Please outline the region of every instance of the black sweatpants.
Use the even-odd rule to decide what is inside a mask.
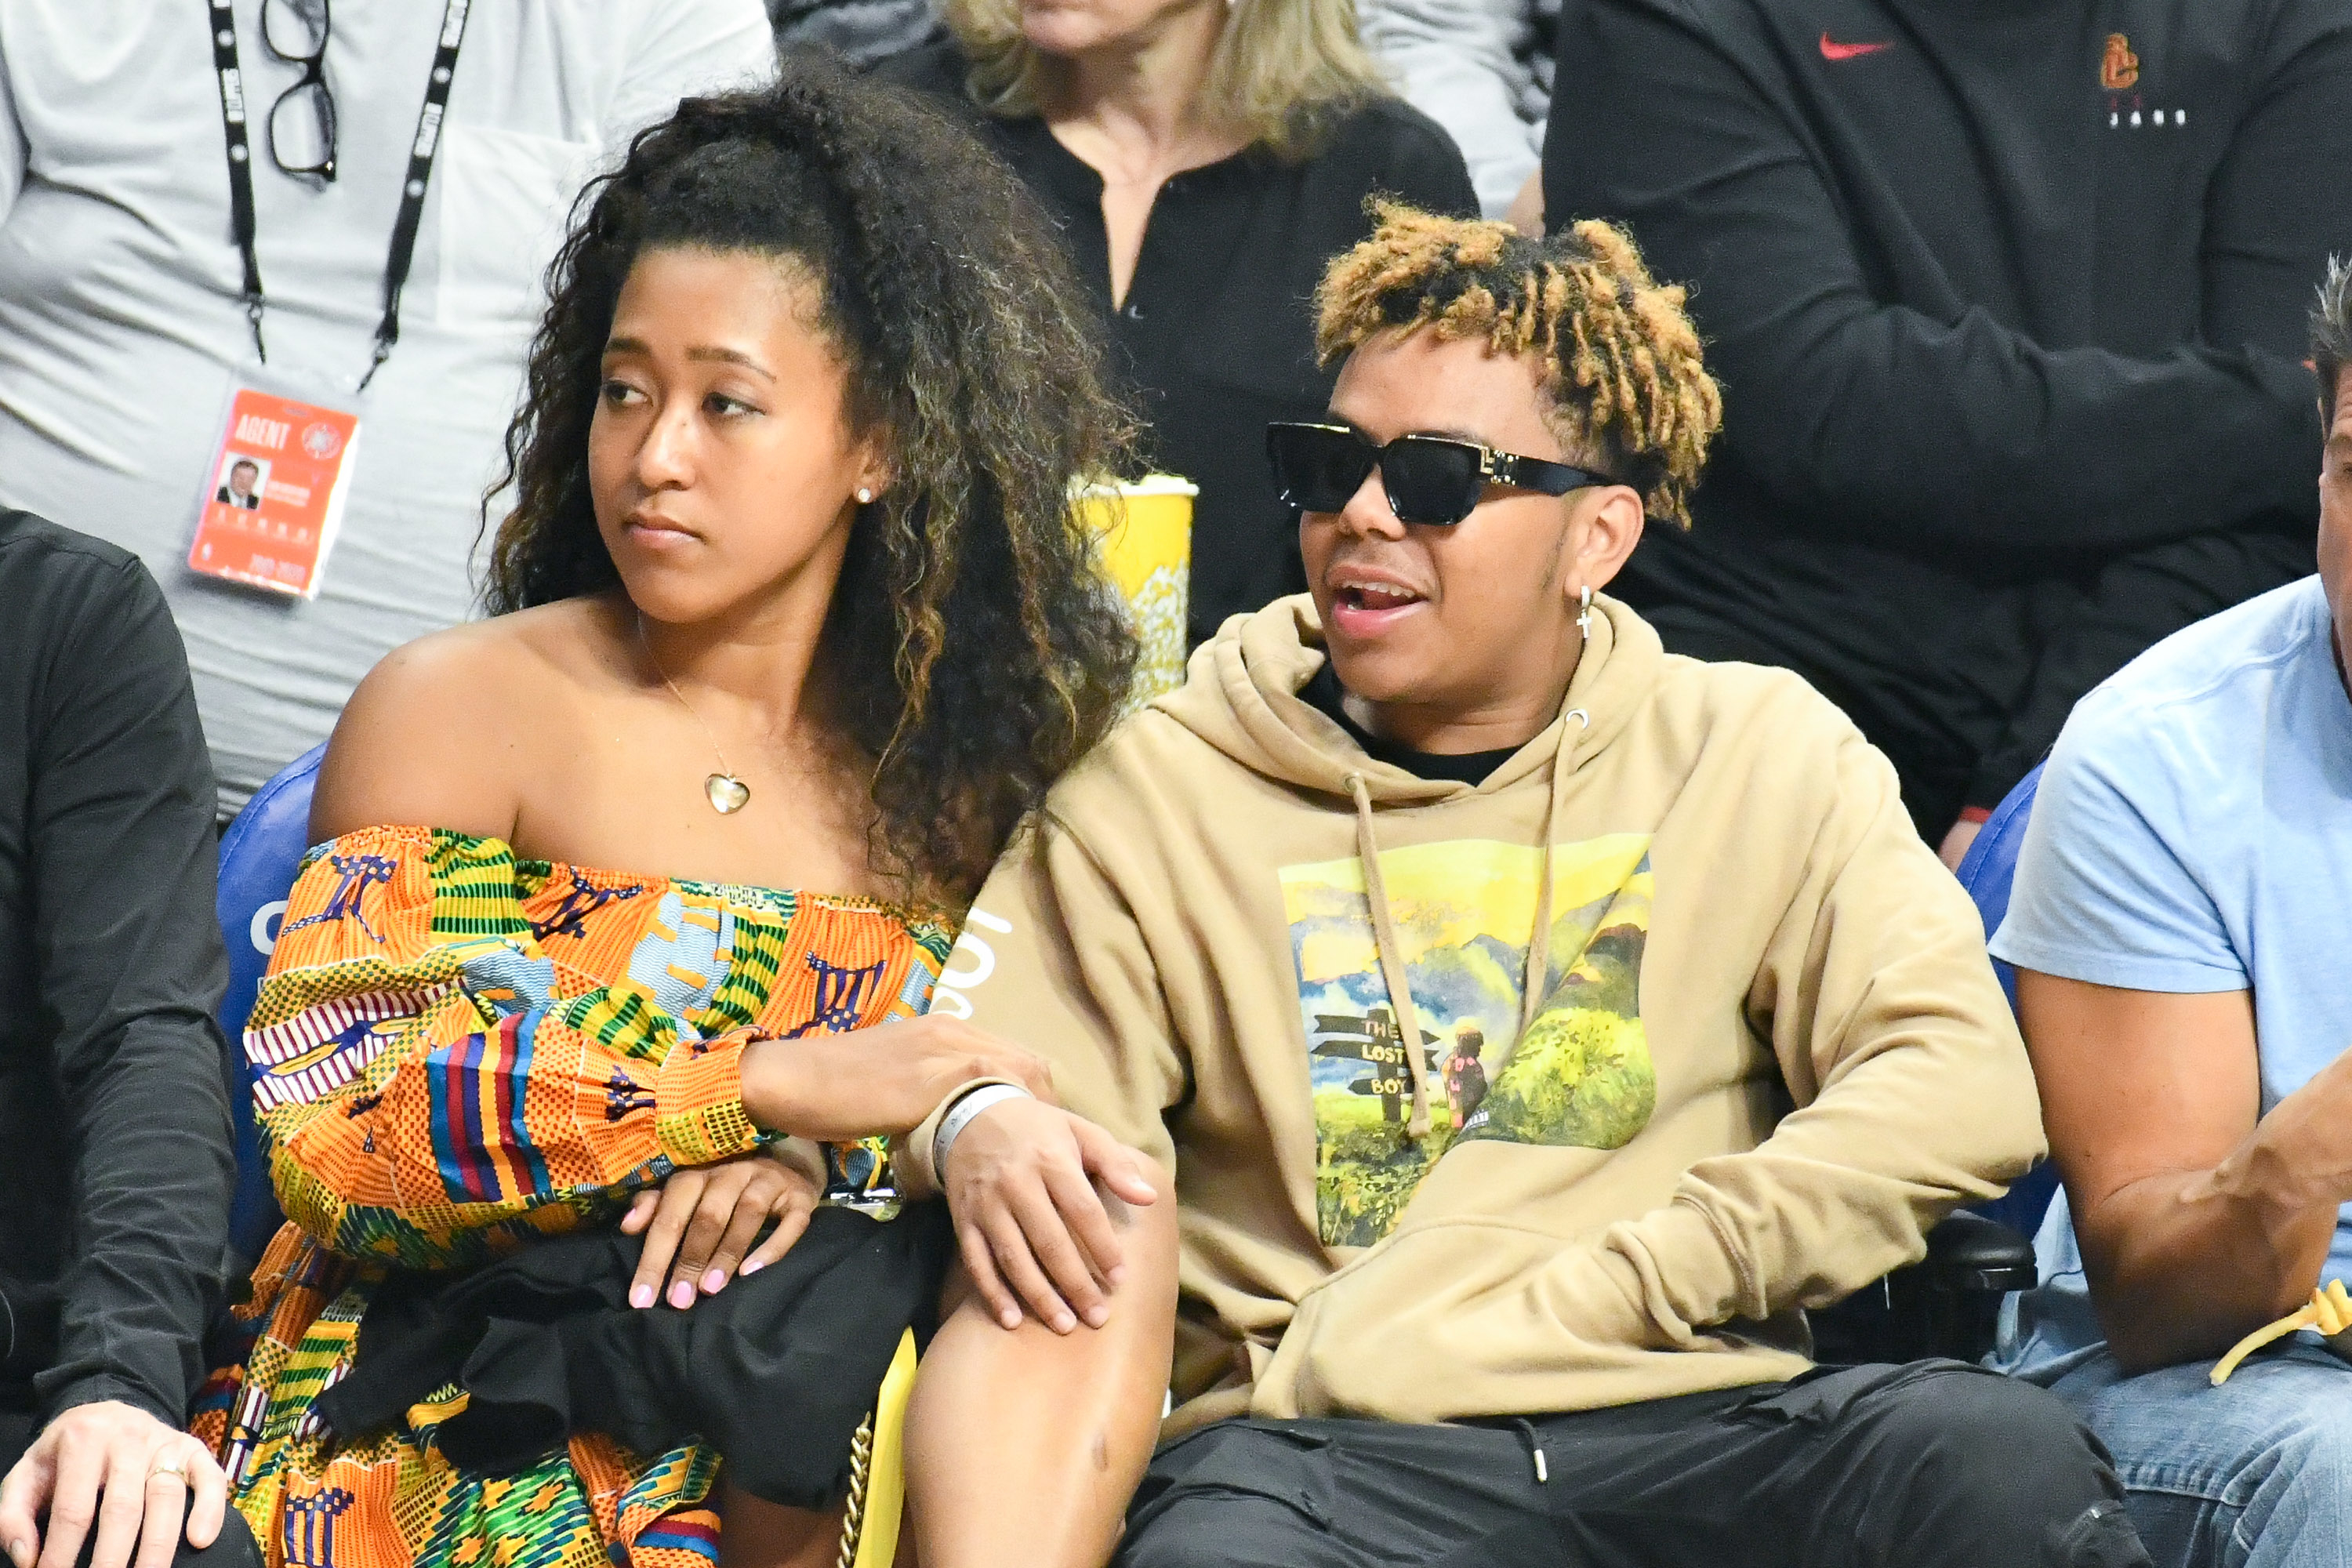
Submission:
[[[1131,1505],[1118,1568],[2144,1568],[2150,1561],[2124,1513],[2121,1489],[2105,1450],[2065,1405],[2041,1390],[1954,1361],[1821,1371],[1798,1381],[1517,1422],[1422,1426],[1358,1420],[1229,1420],[1185,1436],[1159,1451]]]

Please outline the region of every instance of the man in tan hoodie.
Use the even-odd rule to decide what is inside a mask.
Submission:
[[[1719,409],[1677,289],[1656,286],[1618,230],[1587,222],[1549,240],[1390,208],[1375,237],[1333,264],[1321,291],[1323,350],[1347,356],[1326,426],[1275,427],[1276,478],[1297,507],[1312,594],[1233,621],[1194,657],[1188,685],[1132,721],[1055,790],[1043,822],[986,884],[933,1005],[1043,1054],[1066,1110],[1003,1086],[965,1089],[908,1141],[908,1164],[943,1171],[973,1284],[1003,1321],[1029,1311],[1067,1338],[1019,1357],[1029,1408],[1080,1419],[1159,1353],[1150,1268],[1118,1279],[1084,1178],[1105,1163],[1070,1121],[1086,1117],[1158,1163],[1181,1226],[1171,1415],[1126,1518],[1120,1562],[1146,1565],[1490,1563],[2011,1568],[2146,1563],[2104,1454],[2059,1401],[1960,1363],[1816,1369],[1802,1316],[1922,1256],[1926,1230],[1956,1205],[1993,1196],[2042,1152],[2035,1088],[1969,900],[1913,831],[1890,766],[1833,707],[1784,671],[1669,658],[1642,619],[1600,596],[1652,515],[1679,522]],[[1485,1097],[1455,1129],[1442,1079],[1445,1045],[1465,1026],[1484,1037]],[[1114,1500],[1144,1458],[1113,1424],[1093,1453]]]

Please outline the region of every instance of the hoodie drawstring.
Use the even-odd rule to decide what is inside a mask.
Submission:
[[[1355,805],[1358,848],[1380,969],[1391,1000],[1412,1085],[1411,1116],[1404,1132],[1412,1140],[1425,1139],[1431,1130],[1432,1085],[1417,1014],[1381,874],[1371,801],[1362,773],[1351,771],[1345,778]],[[1535,923],[1525,962],[1519,1039],[1530,1029],[1544,999],[1549,975],[1549,939],[1554,897],[1553,848],[1560,827],[1566,782],[1576,747],[1575,742],[1590,726],[1590,715],[1582,709],[1570,709],[1560,717],[1561,733],[1553,764],[1538,859]],[[1491,1071],[1498,1071],[1517,1040],[1494,1060]],[[1541,1450],[1532,1449],[1539,1480],[1544,1466]]]
[[[1429,1071],[1422,1044],[1417,1010],[1412,997],[1381,874],[1370,796],[1361,773],[1352,772],[1346,777],[1355,804],[1359,857],[1362,865],[1377,954],[1384,984],[1388,990],[1412,1086],[1411,1116],[1405,1134],[1415,1141],[1426,1137],[1431,1129]]]
[[[1548,994],[1549,931],[1554,900],[1553,848],[1558,839],[1567,778],[1575,749],[1571,735],[1580,740],[1590,726],[1590,715],[1582,709],[1570,709],[1561,717],[1561,735],[1554,759],[1543,833],[1539,842],[1538,888],[1534,926],[1523,970],[1523,1000],[1517,1037],[1497,1057],[1489,1070],[1496,1072],[1528,1033]],[[1577,721],[1578,730],[1570,731],[1570,720]]]
[[[1523,1417],[1512,1417],[1511,1421],[1529,1456],[1536,1481],[1539,1485],[1548,1484],[1548,1464],[1538,1432],[1530,1421]]]

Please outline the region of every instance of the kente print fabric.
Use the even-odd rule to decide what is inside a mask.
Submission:
[[[215,1373],[200,1398],[194,1430],[214,1447],[272,1568],[711,1568],[719,1523],[710,1501],[720,1458],[699,1445],[638,1456],[599,1436],[577,1437],[526,1472],[499,1479],[464,1471],[436,1448],[436,1427],[464,1406],[454,1385],[414,1406],[396,1428],[344,1440],[321,1429],[311,1401],[348,1371],[359,1321],[387,1270],[464,1268],[547,1233],[615,1222],[629,1195],[675,1169],[748,1152],[763,1142],[740,1105],[740,1060],[750,1026],[782,1037],[853,1029],[921,1013],[953,938],[949,926],[867,900],[630,876],[520,859],[502,841],[413,826],[356,832],[313,851],[296,887],[246,1036],[265,1144],[289,1223],[268,1248],[239,1323],[254,1339],[242,1364]],[[876,1152],[855,1144],[833,1152],[837,1178],[877,1180]]]
[[[1433,1132],[1418,1142],[1404,1136],[1413,1086],[1380,964],[1360,858],[1285,867],[1279,873],[1298,984],[1318,1131],[1318,1207],[1321,1239],[1329,1246],[1371,1246],[1387,1234],[1429,1167],[1456,1142],[1481,1139],[1613,1151],[1645,1127],[1655,1106],[1655,1080],[1640,1009],[1639,981],[1654,894],[1648,835],[1618,835],[1552,847],[1554,888],[1546,998],[1526,1039],[1517,1037],[1527,952],[1533,931],[1540,850],[1486,839],[1436,843],[1381,852],[1381,869],[1431,1073]]]

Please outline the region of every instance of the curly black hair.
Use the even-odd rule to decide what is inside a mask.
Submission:
[[[620,291],[636,258],[650,247],[692,247],[785,258],[807,272],[821,300],[820,324],[848,368],[847,422],[858,437],[877,437],[894,479],[884,496],[859,508],[821,650],[834,723],[872,760],[877,865],[927,898],[967,898],[1046,790],[1116,720],[1136,658],[1134,637],[1071,504],[1075,482],[1131,470],[1135,424],[1104,392],[1099,331],[1055,232],[1008,168],[915,96],[811,59],[791,62],[770,89],[685,100],[672,118],[636,135],[619,168],[585,190],[550,274],[550,306],[529,354],[527,396],[505,439],[513,509],[497,529],[484,599],[492,614],[614,589],[620,582],[593,514],[585,458],[604,353]]]

